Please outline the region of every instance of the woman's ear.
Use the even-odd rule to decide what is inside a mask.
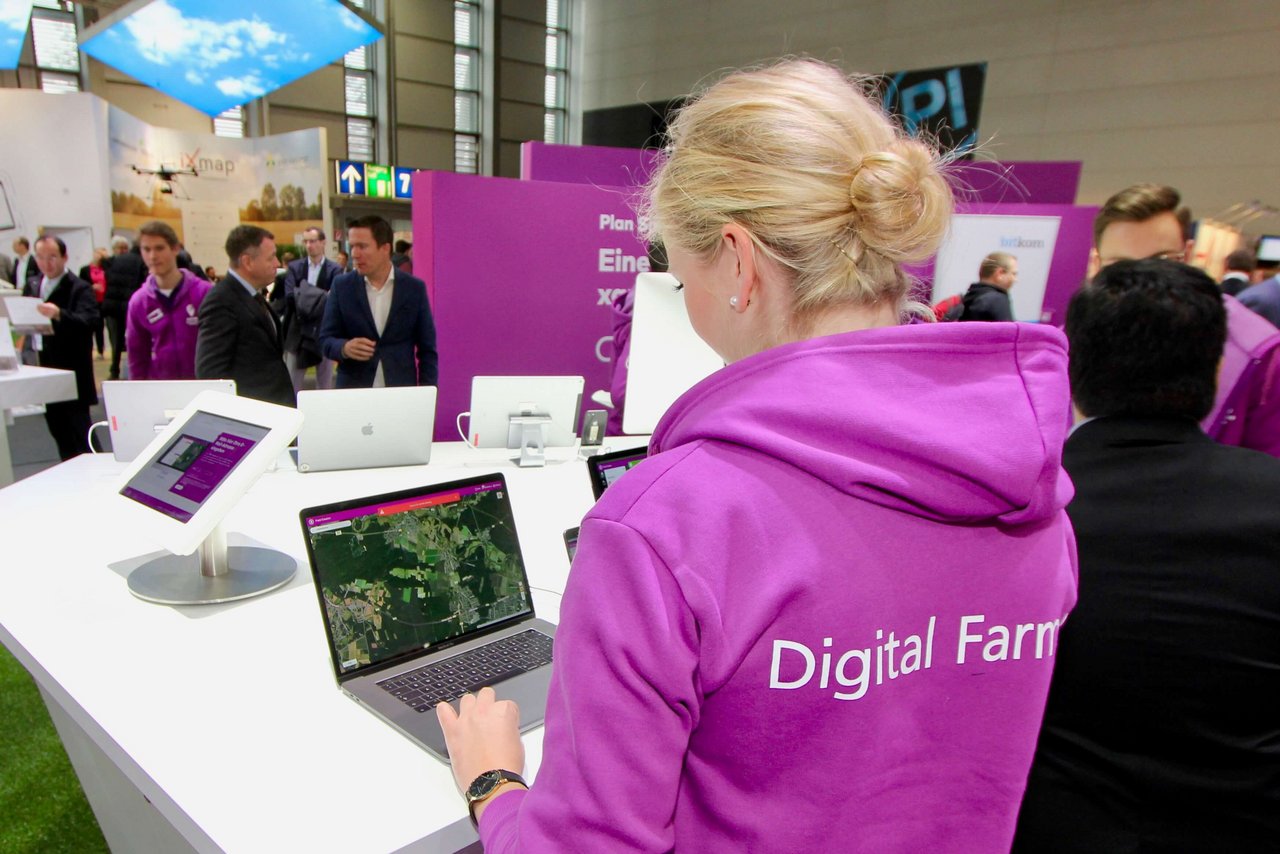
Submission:
[[[721,261],[729,268],[725,271],[732,279],[734,303],[732,302],[734,310],[740,313],[745,311],[750,304],[759,282],[755,243],[747,230],[736,223],[728,223],[721,228]]]

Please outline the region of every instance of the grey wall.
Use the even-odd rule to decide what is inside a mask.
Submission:
[[[964,0],[789,0],[785,4],[772,0],[591,0],[585,8],[584,110],[673,98],[727,69],[790,54],[806,54],[836,62],[848,70],[875,73],[981,61],[989,62],[980,132],[989,154],[1003,160],[1083,160],[1080,202],[1096,204],[1121,187],[1139,180],[1176,185],[1198,215],[1211,215],[1236,202],[1258,198],[1280,207],[1280,4],[1271,0]],[[1280,219],[1257,221],[1259,229],[1280,232]]]

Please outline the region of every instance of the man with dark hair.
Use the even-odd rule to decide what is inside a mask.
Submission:
[[[333,388],[335,363],[320,352],[319,331],[331,282],[345,271],[325,255],[325,234],[321,228],[311,227],[304,230],[302,238],[307,257],[288,263],[283,283],[280,308],[283,318],[285,359],[295,390],[301,389],[306,369],[316,366],[316,388],[321,389]]]
[[[1232,297],[1223,295],[1227,318],[1227,333],[1214,407],[1202,424],[1209,436],[1223,443],[1243,446],[1280,456],[1280,330]],[[1104,204],[1094,221],[1095,244],[1089,259],[1089,276],[1115,261],[1127,259],[1148,259],[1185,260],[1191,247],[1178,216],[1179,194],[1171,187],[1140,183],[1119,192]]]
[[[1079,602],[1061,630],[1050,693],[1015,837],[1014,852],[1196,851],[1272,852],[1280,835],[1280,720],[1271,701],[1280,690],[1280,459],[1211,441],[1196,423],[1214,406],[1214,380],[1229,318],[1216,284],[1203,272],[1170,261],[1144,260],[1111,264],[1072,298],[1066,321],[1072,393],[1080,422],[1065,444],[1063,464],[1076,489],[1069,508],[1079,556]]]
[[[126,349],[127,307],[133,293],[137,291],[149,273],[137,247],[132,247],[125,237],[117,235],[111,239],[112,256],[102,263],[107,283],[101,309],[112,350],[109,379],[116,380],[120,378],[121,358]]]
[[[337,388],[430,385],[437,384],[437,357],[434,326],[424,282],[392,266],[391,257],[393,231],[382,217],[373,216],[352,221],[348,227],[348,238],[355,270],[333,280],[319,337],[323,355],[338,362]]]
[[[130,379],[139,380],[163,380],[194,379],[199,325],[199,310],[212,285],[177,264],[178,238],[173,228],[161,220],[145,223],[139,230],[139,246],[150,275],[130,299],[126,315],[126,337]]]
[[[231,230],[227,239],[228,274],[211,289],[200,306],[195,375],[202,379],[233,379],[239,395],[287,406],[296,406],[296,396],[284,363],[281,336],[277,320],[267,304],[265,289],[274,282],[277,269],[274,236],[258,226],[241,225]]]
[[[391,256],[391,263],[398,269],[408,273],[412,274],[413,270],[412,263],[412,243],[406,240],[401,239],[395,241],[392,255]]]
[[[1016,282],[1018,274],[1017,258],[1011,254],[997,251],[987,255],[980,264],[979,281],[970,285],[962,300],[962,307],[953,309],[958,316],[946,318],[967,321],[1014,321],[1012,306],[1008,291]]]
[[[15,257],[13,261],[13,277],[12,284],[21,291],[29,280],[41,274],[34,257],[30,251],[31,245],[27,238],[20,236],[13,240],[12,247],[15,253]]]
[[[32,335],[40,366],[75,371],[78,396],[73,400],[45,404],[45,417],[48,428],[56,443],[60,459],[64,460],[90,451],[87,436],[91,424],[89,407],[98,402],[92,364],[93,332],[100,312],[91,285],[67,270],[66,244],[55,235],[36,239],[34,257],[41,276],[27,280],[27,294],[42,299],[37,311],[50,320],[53,335]]]
[[[1253,253],[1247,249],[1238,249],[1228,254],[1225,260],[1225,265],[1224,277],[1220,283],[1223,292],[1232,296],[1238,296],[1240,292],[1252,285],[1252,276],[1258,264]]]

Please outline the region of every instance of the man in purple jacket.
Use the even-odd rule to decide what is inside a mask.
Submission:
[[[196,378],[195,353],[199,327],[199,307],[212,285],[177,264],[178,238],[172,227],[161,221],[152,221],[141,226],[139,241],[142,257],[151,273],[129,300],[126,316],[126,349],[130,380],[171,380]]]
[[[1280,457],[1280,330],[1230,296],[1223,295],[1228,329],[1213,410],[1200,424],[1207,434],[1221,443],[1255,449]],[[1191,248],[1176,213],[1181,198],[1178,192],[1170,187],[1152,184],[1137,184],[1120,191],[1106,201],[1094,220],[1094,243],[1089,266],[1090,279],[1102,268],[1118,260],[1164,259],[1186,262]]]

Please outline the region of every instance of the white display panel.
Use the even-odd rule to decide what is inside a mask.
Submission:
[[[1060,224],[1060,217],[956,214],[952,219],[950,227],[937,254],[931,302],[936,303],[954,294],[963,294],[971,284],[977,282],[981,262],[990,253],[1000,251],[1013,255],[1018,260],[1018,280],[1009,291],[1015,320],[1039,322]]]
[[[723,359],[693,331],[676,278],[667,273],[642,273],[637,276],[623,418],[623,431],[629,435],[651,434],[659,420],[674,401],[695,384],[724,366]]]

